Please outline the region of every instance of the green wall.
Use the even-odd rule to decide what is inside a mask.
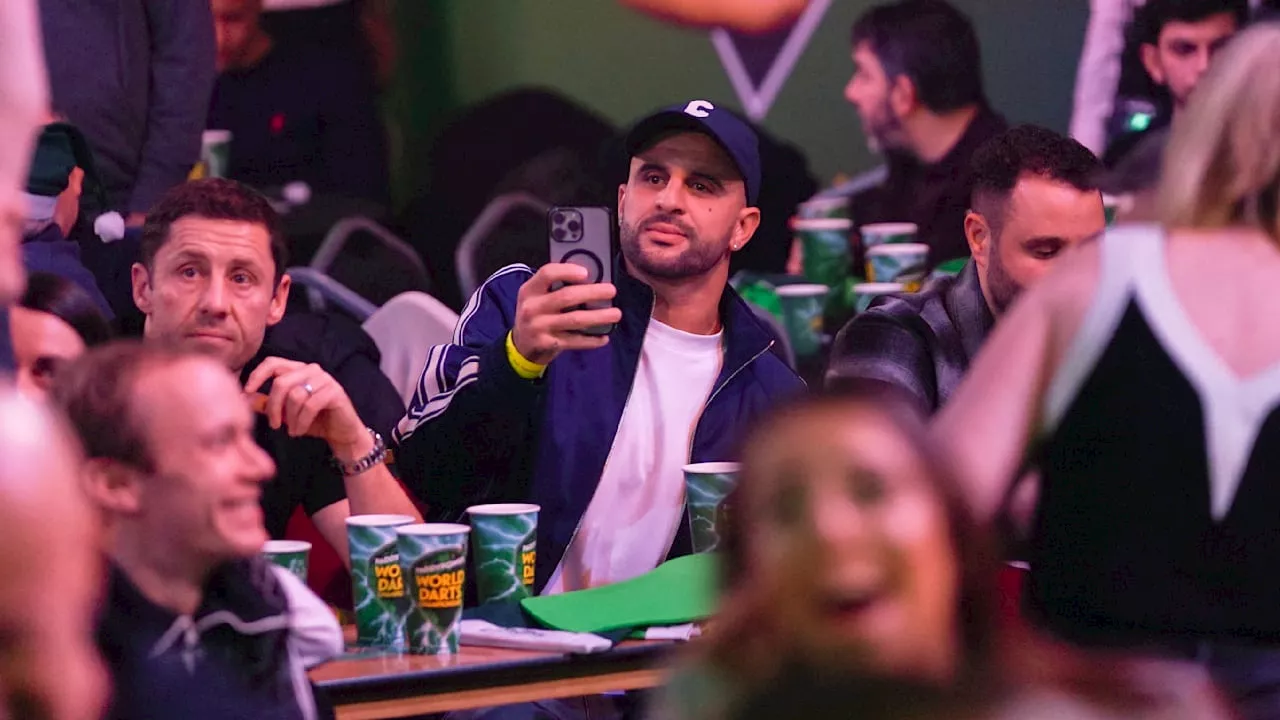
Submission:
[[[740,106],[706,32],[672,27],[627,10],[614,0],[399,0],[396,8],[402,63],[391,106],[407,158],[425,143],[450,110],[510,88],[528,85],[551,86],[623,125],[657,106],[697,97]],[[1014,121],[1035,122],[1066,131],[1075,69],[1088,12],[1087,0],[953,0],[974,19],[983,47],[988,93],[995,107]],[[805,150],[815,175],[825,183],[838,173],[852,173],[871,167],[877,161],[866,149],[855,114],[841,94],[850,72],[848,29],[859,13],[874,3],[868,0],[835,0],[765,121],[767,129]],[[402,187],[413,184],[414,168],[401,166],[397,171]]]

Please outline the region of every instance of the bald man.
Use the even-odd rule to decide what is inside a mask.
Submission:
[[[0,611],[0,717],[87,720],[101,716],[106,694],[106,676],[95,646],[94,623],[102,575],[97,524],[77,481],[80,465],[80,450],[60,421],[41,406],[7,389],[0,391],[0,517]]]

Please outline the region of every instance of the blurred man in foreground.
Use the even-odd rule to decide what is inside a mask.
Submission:
[[[151,715],[159,708],[172,717],[318,717],[305,670],[342,652],[342,633],[332,612],[292,574],[258,556],[267,537],[259,500],[263,484],[274,474],[274,463],[253,439],[253,414],[235,379],[220,362],[205,355],[127,341],[95,348],[67,369],[54,394],[86,446],[84,478],[87,493],[105,521],[105,549],[111,565],[106,607],[99,624],[99,644],[112,666],[115,684],[111,718],[137,718]]]

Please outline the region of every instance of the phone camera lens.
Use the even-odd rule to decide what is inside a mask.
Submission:
[[[564,224],[565,220],[563,213],[558,212],[553,215],[553,223],[559,225]]]
[[[564,228],[557,227],[553,229],[552,234],[553,238],[558,242],[563,242],[566,235],[566,232]]]
[[[577,234],[581,229],[581,224],[576,220],[572,220],[567,224],[568,230],[572,233]]]

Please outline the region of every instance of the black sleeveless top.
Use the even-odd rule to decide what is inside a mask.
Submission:
[[[1114,230],[1103,239],[1103,270],[1099,291],[1050,388],[1045,428],[1049,439],[1040,447],[1041,492],[1032,547],[1028,602],[1033,616],[1054,633],[1078,643],[1129,645],[1201,639],[1245,643],[1280,643],[1280,389],[1280,365],[1239,380],[1204,341],[1179,304],[1167,276],[1161,231],[1150,226]]]

